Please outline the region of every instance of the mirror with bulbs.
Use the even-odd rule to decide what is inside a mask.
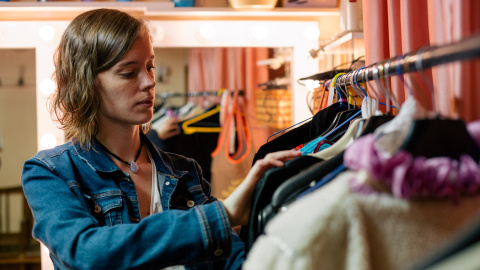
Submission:
[[[291,107],[290,116],[291,123],[298,123],[312,115],[305,104],[305,98],[310,91],[303,85],[297,83],[298,79],[318,72],[320,67],[319,60],[311,56],[310,51],[319,48],[320,41],[327,41],[336,33],[340,31],[338,10],[321,10],[281,11],[277,10],[245,11],[233,11],[229,9],[195,10],[167,12],[150,9],[149,3],[131,3],[137,5],[146,5],[146,9],[135,7],[131,12],[142,14],[150,21],[157,61],[156,65],[157,93],[168,92],[188,92],[188,81],[189,51],[193,49],[210,48],[261,48],[268,51],[267,57],[258,60],[255,64],[268,70],[268,79],[276,79],[277,81],[261,81],[261,87],[268,87],[268,82],[287,86],[290,96],[283,95]],[[33,11],[27,8],[20,8],[13,12],[4,7],[0,7],[0,14],[11,14],[0,19],[0,145],[3,149],[0,153],[1,162],[0,173],[0,187],[16,186],[20,185],[20,175],[24,161],[39,151],[64,143],[63,133],[52,120],[46,106],[48,98],[54,90],[54,84],[51,79],[53,71],[53,54],[63,31],[73,16],[85,9],[74,8],[54,9],[44,8]],[[187,102],[186,98],[170,99],[171,105],[180,106]],[[22,218],[17,217],[13,224]]]

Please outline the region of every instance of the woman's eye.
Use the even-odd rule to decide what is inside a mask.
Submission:
[[[134,74],[134,72],[130,72],[126,73],[121,73],[120,75],[125,78],[129,78],[133,76]]]

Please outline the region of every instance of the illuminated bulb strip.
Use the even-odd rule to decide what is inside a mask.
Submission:
[[[308,26],[304,31],[304,35],[306,39],[311,40],[316,40],[318,39],[320,35],[320,31],[318,28],[318,26],[312,25],[310,26]]]
[[[200,29],[199,33],[202,38],[206,40],[210,40],[215,36],[216,32],[215,27],[211,24],[203,24]]]
[[[46,133],[41,137],[41,141],[40,142],[43,148],[44,147],[46,149],[50,149],[56,146],[57,142],[57,139],[55,135],[51,133]]]
[[[255,39],[260,40],[264,40],[268,35],[268,29],[264,25],[258,24],[259,25],[255,25],[252,30],[252,35]]]
[[[53,39],[55,35],[55,29],[50,25],[42,25],[44,26],[40,27],[39,32],[40,38],[45,41],[49,41]]]
[[[52,80],[48,79],[44,79],[40,84],[39,89],[40,87],[40,92],[45,95],[48,96],[54,92],[55,90],[55,84]]]

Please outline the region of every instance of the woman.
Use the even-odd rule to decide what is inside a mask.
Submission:
[[[151,38],[146,23],[121,11],[106,9],[87,11],[75,18],[64,32],[55,56],[57,90],[52,103],[52,112],[62,125],[70,142],[52,149],[40,152],[25,163],[22,178],[24,192],[35,219],[33,236],[49,248],[52,261],[57,269],[160,269],[171,266],[182,269],[239,269],[244,259],[243,244],[230,227],[248,223],[249,201],[256,183],[265,170],[275,166],[283,166],[284,162],[300,154],[292,151],[277,152],[256,163],[244,181],[230,197],[221,203],[210,195],[210,188],[196,162],[182,156],[164,153],[147,138],[142,127],[151,120],[153,113],[154,89],[154,54]]]

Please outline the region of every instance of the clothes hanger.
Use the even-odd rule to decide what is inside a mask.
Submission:
[[[366,119],[366,120],[361,130],[358,130],[357,135],[356,133],[355,138],[374,132],[376,128],[393,119],[394,116],[390,113],[389,107],[389,102],[386,103],[387,109],[387,114],[377,115],[372,115]],[[386,89],[384,89],[385,94],[390,92],[390,91]],[[379,79],[381,75],[380,76],[378,72],[377,75],[377,80]],[[379,88],[382,88],[381,84],[379,84]],[[390,98],[386,97],[385,97],[387,101]],[[366,79],[368,80],[368,71]],[[358,85],[358,81],[354,82]],[[378,112],[378,108],[377,106],[377,110]],[[377,97],[378,99],[378,94]]]
[[[312,154],[311,155],[324,160],[330,159],[334,156],[339,154],[346,149],[346,148],[358,135],[362,136],[373,132],[375,128],[392,119],[394,117],[391,115],[387,115],[375,116],[375,115],[365,119],[356,119],[352,122],[344,135],[333,145],[319,152]],[[357,76],[360,70],[357,70],[352,72],[350,83],[355,91],[361,96],[367,96],[366,92],[358,85]]]
[[[283,183],[275,192],[271,204],[272,211],[277,211],[286,205],[295,200],[304,192],[309,189],[314,182],[315,186],[320,185],[324,185],[333,179],[335,175],[345,170],[345,166],[343,164],[343,154],[346,147],[348,137],[345,137],[345,141],[340,140],[332,146],[316,154],[312,154],[312,156],[328,158],[328,160],[322,163],[315,165],[296,176]],[[392,115],[383,115],[376,117],[372,116],[368,119],[376,119],[371,122],[369,129],[364,129],[364,134],[373,132],[373,125],[378,125],[382,123],[382,120],[387,121],[393,117]],[[367,67],[365,76],[368,84],[368,69]],[[370,87],[377,97],[378,99],[378,93]],[[332,173],[332,177],[327,177],[327,176]],[[357,86],[359,86],[357,80],[356,82]],[[352,131],[356,131],[353,127]],[[341,149],[340,146],[344,146]],[[337,148],[337,143],[339,147]]]
[[[349,97],[344,91],[341,87],[339,87],[337,82],[340,76],[339,76],[334,78],[332,84],[333,82],[333,87],[339,95],[339,101],[343,102],[347,102],[347,110],[342,111],[337,113],[333,121],[327,129],[319,136],[325,137],[328,133],[331,139],[332,136],[338,137],[338,133],[331,133],[335,130],[340,132],[341,131],[345,132],[347,128],[343,129],[337,129],[340,125],[359,112],[359,108],[355,106],[350,110],[350,104],[348,98]]]
[[[252,145],[250,129],[248,118],[246,116],[247,112],[246,107],[244,100],[240,100],[240,98],[237,93],[237,101],[234,105],[233,111],[234,115],[234,121],[236,129],[238,141],[237,151],[231,156],[231,160],[228,156],[227,158],[231,163],[235,164],[239,163],[247,157],[251,150]],[[225,149],[227,150],[229,148],[231,141],[227,140]]]
[[[214,108],[199,115],[183,122],[181,126],[184,134],[203,133],[220,133],[221,131],[221,127],[202,127],[192,126],[192,125],[201,121],[215,114],[220,113],[220,105],[216,105]],[[221,95],[225,90],[226,89],[221,89],[218,93],[218,95]]]
[[[464,121],[460,119],[442,119],[437,117],[414,120],[407,136],[399,150],[407,151],[415,157],[422,156],[427,158],[438,157],[448,157],[454,159],[459,160],[462,155],[470,155],[477,163],[480,159],[480,148],[468,132]],[[422,57],[418,53],[416,54],[417,60],[416,65],[419,70],[423,70]],[[432,105],[435,101],[433,95]]]
[[[359,115],[359,109],[352,110],[348,110],[348,106],[345,111],[344,109],[340,112],[336,112],[333,120],[329,127],[318,136],[301,147],[299,150],[301,152],[305,155],[311,153],[316,147],[319,142],[325,139],[329,139],[331,141],[335,141],[339,139],[346,131],[348,127],[347,123]],[[334,103],[337,104],[341,104],[338,106],[346,106],[342,103],[348,102],[348,100],[343,92],[336,87],[336,82],[341,74],[337,74],[332,80],[334,90],[335,90],[338,95],[339,102]],[[341,113],[343,112],[348,112],[345,114]]]

